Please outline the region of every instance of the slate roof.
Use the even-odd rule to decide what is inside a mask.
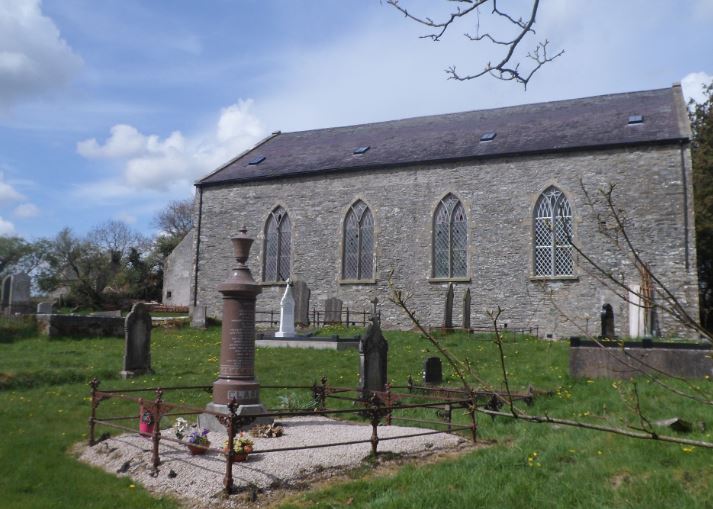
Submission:
[[[320,173],[390,167],[437,162],[533,154],[633,145],[671,143],[689,140],[689,133],[685,117],[685,111],[680,85],[669,88],[449,114],[420,117],[360,125],[275,134],[197,182],[197,186],[250,181]],[[480,135],[493,130],[497,135],[491,142],[480,142]],[[628,125],[629,115],[643,115],[644,123]],[[369,150],[361,155],[353,154],[354,148],[368,146]],[[264,157],[260,164],[250,166],[249,161]]]

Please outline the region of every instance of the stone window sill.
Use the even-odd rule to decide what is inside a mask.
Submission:
[[[429,283],[446,283],[451,282],[470,283],[472,278],[468,277],[464,277],[442,278],[438,278],[432,277],[427,279]]]
[[[344,285],[373,285],[377,283],[376,278],[370,279],[357,280],[349,279],[340,279],[337,284]]]
[[[542,276],[530,276],[529,279],[534,282],[539,281],[579,281],[579,277],[575,275],[549,276],[544,275]]]

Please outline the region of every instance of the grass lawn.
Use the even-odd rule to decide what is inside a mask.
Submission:
[[[323,486],[317,490],[299,493],[282,503],[284,507],[523,507],[642,507],[713,507],[713,451],[632,439],[603,433],[479,417],[479,437],[492,445],[444,462],[408,465],[388,475],[371,475],[367,469],[353,479]],[[77,462],[67,451],[75,443],[86,439],[89,410],[87,381],[94,375],[102,380],[101,388],[209,384],[217,377],[220,336],[219,327],[203,331],[154,329],[152,357],[156,374],[128,381],[119,380],[123,351],[121,338],[49,339],[17,334],[16,339],[0,340],[0,425],[0,508],[110,508],[179,507],[171,498],[156,499],[126,478],[120,479]],[[528,412],[619,425],[637,422],[621,392],[631,385],[604,380],[571,380],[567,373],[567,344],[520,337],[507,340],[506,354],[514,390],[525,390],[530,383],[537,388],[555,391],[553,397],[540,396]],[[291,349],[258,349],[256,371],[262,384],[309,384],[326,374],[331,384],[354,386],[358,380],[358,353]],[[676,416],[713,427],[713,409],[671,394],[641,379],[639,383],[643,411],[652,421]],[[433,354],[433,347],[413,333],[389,332],[389,375],[395,384],[404,384],[410,373],[418,381],[424,358]],[[476,338],[455,334],[442,339],[446,346],[459,357],[468,357],[481,375],[499,385],[499,365],[495,345],[485,336]],[[172,399],[203,406],[210,399],[206,393],[185,391]],[[263,403],[274,408],[287,391],[263,390]],[[712,440],[710,431],[695,431],[686,437]],[[444,366],[449,383],[456,384],[453,374]],[[109,412],[111,403],[104,402],[99,411]],[[135,413],[132,406],[111,408]],[[711,382],[700,380],[705,390]]]

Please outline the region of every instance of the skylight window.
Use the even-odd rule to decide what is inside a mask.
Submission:
[[[630,125],[641,124],[645,121],[643,115],[630,115],[628,118],[628,124]]]
[[[258,156],[249,161],[248,165],[257,165],[263,162],[266,158],[265,156]]]
[[[491,131],[483,133],[480,137],[480,141],[483,142],[488,142],[493,140],[496,136],[496,132],[492,131]]]
[[[353,153],[353,154],[358,155],[366,153],[370,148],[370,146],[361,146],[354,148]]]

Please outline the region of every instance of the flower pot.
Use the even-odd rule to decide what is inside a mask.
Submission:
[[[236,462],[243,462],[247,461],[249,453],[247,452],[236,452],[233,456],[233,461]],[[225,451],[224,451],[224,452],[227,458],[229,452]]]
[[[155,420],[153,413],[149,408],[142,406],[141,405],[139,415],[139,430],[141,433],[152,434],[154,430]]]
[[[187,444],[189,450],[192,456],[193,455],[202,455],[206,453],[208,449],[204,449],[196,445],[192,444]],[[210,442],[206,443],[208,444],[200,444],[205,447],[209,447],[210,446]]]

